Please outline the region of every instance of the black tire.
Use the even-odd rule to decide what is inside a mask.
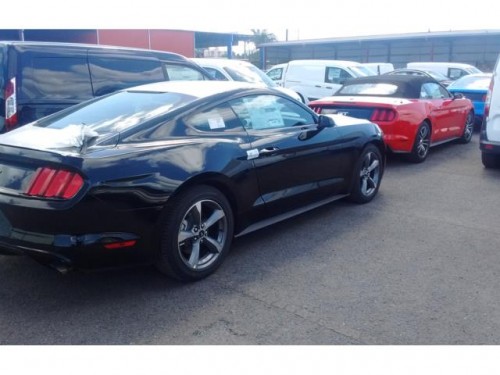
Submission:
[[[415,139],[413,147],[411,152],[408,156],[408,160],[415,163],[419,163],[423,162],[427,158],[430,146],[430,139],[431,131],[430,127],[428,123],[424,121],[419,127]]]
[[[471,141],[474,130],[475,117],[473,111],[470,111],[467,116],[466,119],[464,126],[464,131],[462,135],[458,140],[459,143],[466,144],[470,142]]]
[[[493,154],[482,152],[481,157],[483,165],[486,168],[499,168],[500,166],[500,155]]]
[[[374,144],[368,144],[365,148],[358,159],[355,166],[353,177],[352,186],[349,198],[353,202],[362,204],[370,202],[376,195],[379,189],[383,173],[384,164],[382,155],[379,149]]]
[[[202,279],[214,272],[223,261],[229,250],[233,235],[234,223],[232,210],[228,201],[220,191],[210,186],[201,185],[188,190],[175,197],[173,202],[165,208],[164,216],[160,223],[160,247],[156,266],[162,272],[181,281],[194,281]]]

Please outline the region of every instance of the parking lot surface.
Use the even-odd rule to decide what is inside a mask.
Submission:
[[[472,142],[466,145],[448,144],[431,149],[428,159],[423,164],[410,164],[395,156],[390,157],[379,194],[371,203],[362,206],[340,201],[235,240],[231,253],[217,273],[200,282],[184,284],[166,278],[151,268],[135,268],[92,273],[73,273],[61,275],[24,257],[0,257],[0,344],[442,344],[500,344],[500,193],[500,171],[483,169],[478,148],[478,134],[474,134]]]

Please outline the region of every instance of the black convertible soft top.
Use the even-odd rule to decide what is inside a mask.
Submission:
[[[355,78],[346,80],[343,87],[334,95],[339,96],[367,96],[370,94],[363,95],[363,94],[341,93],[346,86],[365,84],[373,84],[382,83],[397,85],[397,90],[393,93],[383,96],[394,97],[412,99],[416,99],[420,98],[421,90],[421,86],[425,83],[438,83],[437,81],[429,77],[405,75],[382,75],[378,76],[374,76]]]

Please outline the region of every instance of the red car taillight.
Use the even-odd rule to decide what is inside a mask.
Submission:
[[[36,173],[30,185],[26,194],[30,196],[34,196],[46,198],[54,198],[71,199],[79,192],[83,185],[83,179],[79,174],[65,170],[59,170],[51,168],[39,168]]]
[[[394,110],[390,109],[375,109],[372,114],[370,118],[370,121],[377,122],[388,122],[393,121],[396,117],[396,113]]]
[[[7,82],[5,88],[4,92],[5,106],[5,126],[7,131],[13,129],[17,124],[18,119],[17,118],[17,109],[16,86],[16,82],[15,78],[13,78]]]

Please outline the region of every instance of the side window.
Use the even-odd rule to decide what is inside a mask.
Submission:
[[[281,80],[282,78],[283,69],[281,68],[275,68],[277,69],[273,69],[267,72],[267,75],[273,80]]]
[[[168,80],[175,81],[179,80],[186,81],[191,81],[206,80],[205,76],[197,70],[189,66],[179,65],[180,64],[163,63],[163,68],[166,74]]]
[[[428,82],[429,83],[424,83],[421,88],[421,93],[420,98],[425,99],[439,99],[450,98],[451,96],[447,90],[445,89],[440,85],[436,83]]]
[[[467,72],[461,69],[457,68],[449,68],[448,71],[448,77],[453,80],[455,80],[467,74]]]
[[[209,110],[197,113],[188,117],[184,121],[187,126],[192,127],[199,131],[208,132],[237,131],[243,131],[242,124],[228,104],[223,104]]]
[[[295,103],[287,99],[278,96],[270,95],[252,95],[230,101],[230,105],[246,129],[263,130],[277,128],[281,128],[311,124],[315,124],[315,119],[313,115]]]
[[[30,62],[26,61],[21,74],[22,80],[20,98],[39,99],[76,100],[79,101],[92,98],[92,89],[86,59],[78,57],[38,57],[34,56]]]
[[[335,67],[327,67],[326,70],[325,78],[325,82],[330,83],[339,84],[343,84],[343,82],[347,79],[352,77],[348,72],[343,69]]]
[[[160,62],[155,60],[145,60],[122,58],[93,56],[89,56],[90,69],[95,96],[99,96],[130,87],[148,83],[164,81],[165,77],[162,71]]]
[[[227,81],[228,79],[220,72],[216,69],[208,67],[203,67],[210,75],[213,79],[223,81]]]

